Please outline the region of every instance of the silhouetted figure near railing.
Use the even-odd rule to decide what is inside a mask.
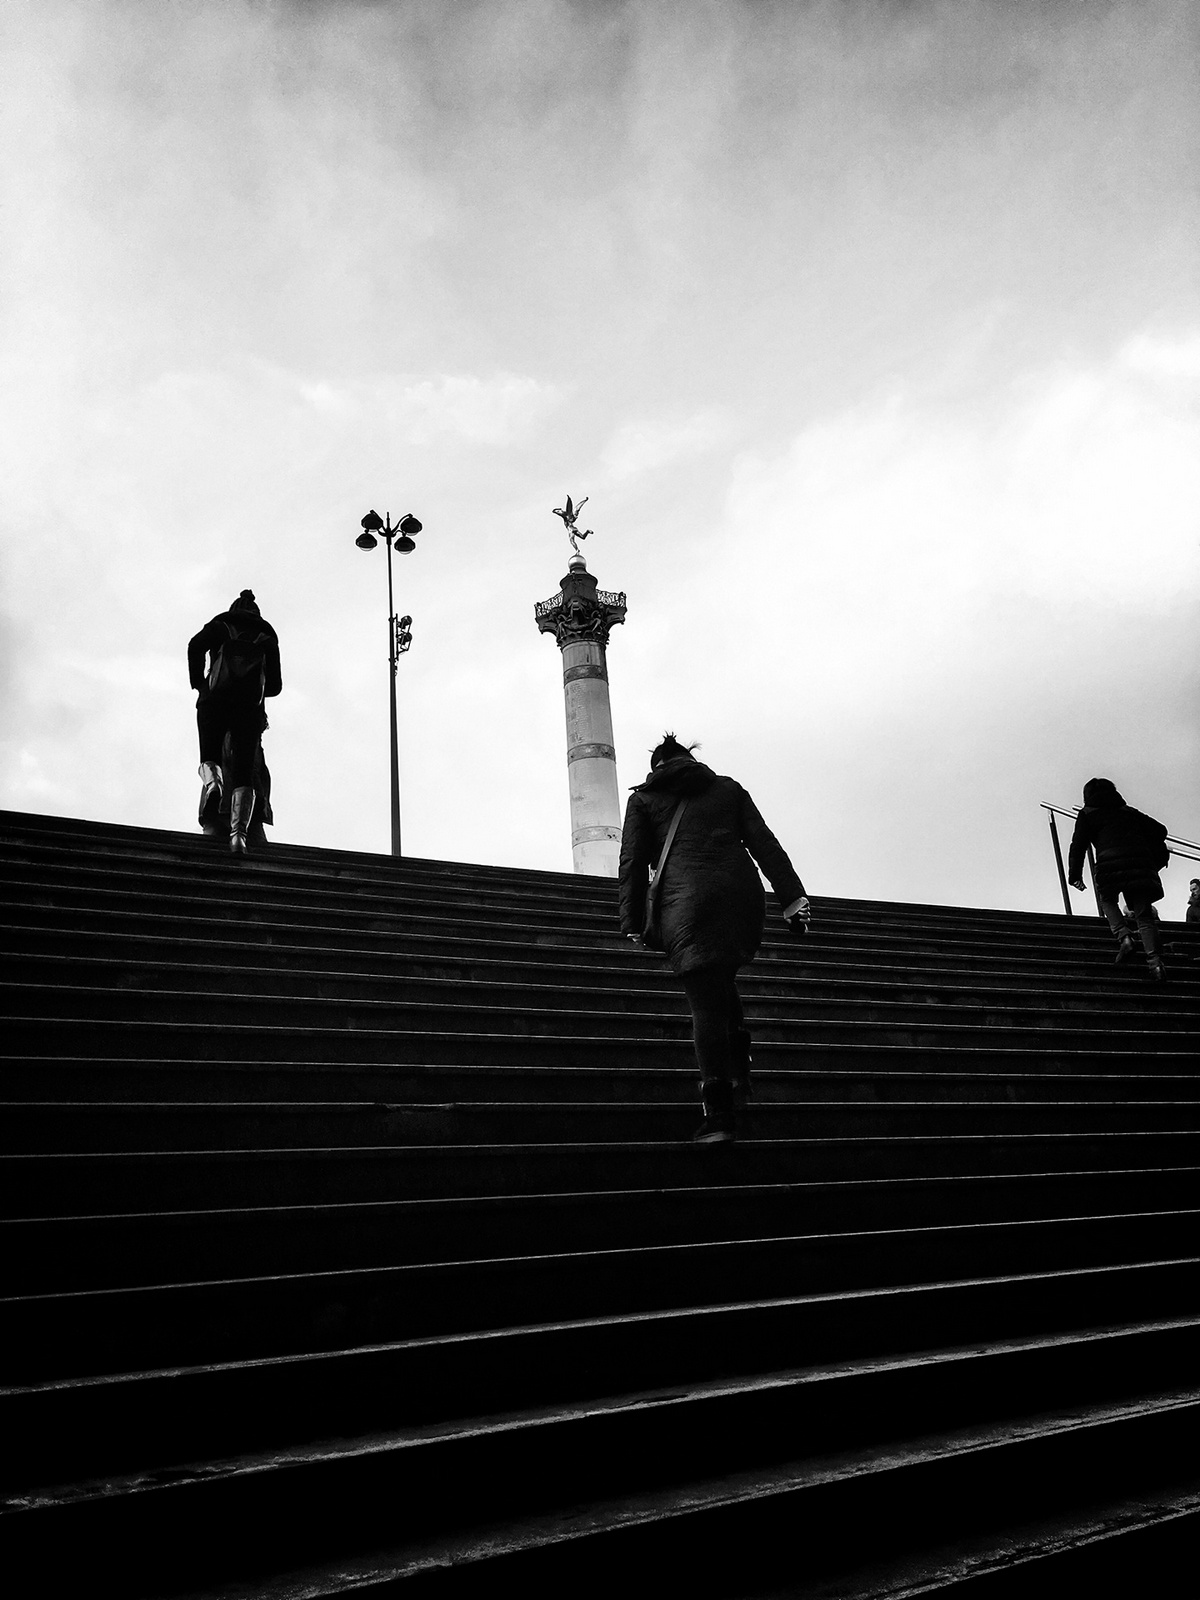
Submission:
[[[230,848],[234,854],[245,854],[248,836],[265,843],[262,824],[271,822],[269,774],[262,756],[261,737],[268,724],[263,701],[282,692],[278,639],[274,629],[261,616],[252,591],[244,589],[226,612],[211,619],[188,643],[188,661],[191,686],[196,689],[202,787],[199,820],[206,835],[219,834],[222,814],[228,812]]]
[[[1096,892],[1102,911],[1118,942],[1117,963],[1127,961],[1134,952],[1130,927],[1117,902],[1123,893],[1130,916],[1136,922],[1152,979],[1160,980],[1165,976],[1155,904],[1165,895],[1159,872],[1168,863],[1167,826],[1127,805],[1110,780],[1098,778],[1087,781],[1083,790],[1084,807],[1077,818],[1069,852],[1068,875],[1072,889],[1083,890],[1082,868],[1088,844],[1095,849]]]
[[[625,814],[620,861],[620,908],[622,932],[636,944],[663,950],[672,969],[681,977],[691,1009],[704,1119],[694,1138],[703,1144],[734,1139],[736,1106],[750,1094],[751,1043],[735,981],[738,968],[753,959],[762,941],[766,907],[764,892],[752,856],[773,887],[792,933],[807,932],[810,910],[803,884],[747,792],[731,778],[717,775],[668,733],[652,753],[650,775],[631,794]],[[647,879],[657,863],[652,888]]]
[[[1193,878],[1190,882],[1189,889],[1189,896],[1185,918],[1187,924],[1193,926],[1200,926],[1200,879]]]

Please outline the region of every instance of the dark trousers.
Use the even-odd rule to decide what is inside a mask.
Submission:
[[[1157,954],[1159,946],[1157,915],[1149,898],[1149,891],[1124,892],[1130,916],[1136,924],[1145,953],[1149,956]],[[1114,894],[1111,900],[1102,894],[1099,898],[1102,911],[1114,934],[1118,937],[1131,931]]]
[[[226,793],[238,787],[253,786],[263,727],[263,713],[260,706],[236,706],[210,699],[198,704],[197,717],[201,763],[208,762],[222,767]],[[229,739],[229,761],[223,761],[227,734]]]
[[[705,967],[683,974],[682,979],[692,1015],[694,1044],[701,1082],[717,1080],[732,1082],[748,1071],[750,1036],[745,1026],[742,1004],[736,985],[737,967]]]

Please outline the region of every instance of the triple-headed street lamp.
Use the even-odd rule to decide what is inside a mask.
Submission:
[[[357,547],[366,550],[374,549],[378,542],[376,534],[382,533],[387,551],[389,622],[391,792],[391,853],[395,858],[401,856],[401,847],[396,682],[399,656],[410,649],[412,616],[395,617],[391,560],[393,541],[398,552],[408,554],[415,549],[414,537],[422,530],[422,523],[411,514],[406,514],[393,526],[390,521],[390,514],[383,519],[372,509],[361,520],[362,533],[356,539]]]

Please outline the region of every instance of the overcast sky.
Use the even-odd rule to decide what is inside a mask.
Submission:
[[[1041,799],[1074,804],[1085,779],[1103,774],[1178,835],[1200,838],[1197,635],[1200,622],[1200,58],[1196,7],[1185,0],[715,3],[285,3],[10,0],[4,15],[0,805],[190,831],[199,789],[186,640],[248,585],[280,633],[284,684],[267,737],[279,841],[388,849],[386,591],[383,553],[353,546],[364,511],[416,512],[426,529],[397,571],[415,642],[400,668],[404,849],[418,856],[570,870],[560,655],[533,623],[533,603],[555,593],[570,551],[552,507],[587,494],[588,566],[630,605],[608,654],[621,787],[640,781],[663,728],[702,742],[702,759],[746,783],[816,897],[838,894],[1054,911],[1060,902]],[[1163,912],[1181,916],[1191,867],[1175,863]]]

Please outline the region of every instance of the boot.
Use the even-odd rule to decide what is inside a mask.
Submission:
[[[693,1136],[694,1142],[701,1143],[733,1142],[735,1137],[733,1087],[729,1081],[709,1079],[701,1084],[702,1103],[705,1115],[702,1124]]]
[[[1118,936],[1118,951],[1115,959],[1117,964],[1121,964],[1131,959],[1135,953],[1135,947],[1130,933],[1126,928]]]
[[[198,814],[198,820],[204,834],[209,837],[215,836],[219,830],[219,813],[223,790],[223,776],[220,766],[214,763],[202,762],[198,770],[203,785]]]
[[[740,1027],[731,1032],[731,1050],[734,1066],[733,1093],[735,1107],[744,1107],[753,1093],[751,1078],[752,1059],[750,1054],[751,1036],[748,1029]]]
[[[236,855],[244,855],[246,851],[246,836],[254,809],[254,790],[249,785],[233,789],[231,797],[230,836],[230,851]]]
[[[1154,908],[1150,906],[1147,918],[1138,925],[1146,957],[1149,976],[1154,980],[1161,981],[1165,978],[1165,969],[1160,950],[1160,934],[1158,918]]]

